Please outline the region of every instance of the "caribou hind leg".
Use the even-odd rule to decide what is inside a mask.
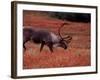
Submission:
[[[23,47],[25,51],[26,50],[25,43],[23,43]]]
[[[25,42],[26,43],[31,40],[29,39],[23,42],[23,48],[26,50]]]
[[[23,42],[23,47],[25,51],[26,49],[25,43],[28,41],[24,41],[26,42]]]

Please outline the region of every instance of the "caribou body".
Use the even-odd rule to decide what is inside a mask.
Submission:
[[[69,36],[63,38],[60,33],[60,31],[61,27],[62,27],[67,23],[62,24],[62,25],[59,29],[59,31],[58,29],[59,35],[54,34],[53,32],[49,32],[45,30],[37,30],[30,28],[24,28],[23,31],[23,48],[26,50],[25,44],[26,42],[31,40],[33,42],[37,44],[41,44],[40,51],[42,51],[42,50],[45,44],[46,45],[49,47],[49,48],[52,53],[53,51],[53,46],[56,45],[57,47],[61,47],[65,49],[67,49],[68,44],[71,40],[72,38],[73,37]],[[65,40],[66,39],[68,40]]]

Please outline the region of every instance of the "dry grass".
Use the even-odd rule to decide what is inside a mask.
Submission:
[[[90,56],[91,58],[90,49],[90,23],[74,22],[73,22],[65,21],[66,22],[69,24],[67,25],[65,25],[61,31],[62,35],[67,35],[65,34],[71,35],[73,39],[72,40],[67,50],[65,50],[61,48],[54,48],[54,52],[52,53],[49,51],[48,47],[45,46],[42,52],[39,51],[40,47],[41,46],[30,42],[28,42],[24,45],[28,48],[27,49],[23,54],[24,58],[23,57],[24,62],[23,63],[23,67],[24,69],[41,68],[64,67],[82,66],[86,66],[91,65],[90,60],[91,60]],[[58,34],[58,31],[57,31],[60,26],[64,21],[61,21],[63,20],[59,20],[46,16],[48,15],[42,15],[38,14],[36,15],[34,14],[33,16],[33,12],[29,12],[31,13],[24,13],[24,20],[23,25],[26,26],[33,26],[34,28],[38,28],[45,29],[49,31],[51,31],[57,34]]]

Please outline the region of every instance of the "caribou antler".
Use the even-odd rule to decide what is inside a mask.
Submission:
[[[62,40],[64,40],[67,44],[71,42],[70,41],[72,40],[72,37],[68,35],[67,37],[62,37],[60,31],[61,33],[61,28],[65,25],[69,23],[63,23],[59,29],[58,32],[60,33],[58,33]],[[66,39],[68,40],[65,40]]]
[[[72,37],[68,35],[68,36],[63,37],[63,39],[72,38]]]
[[[68,36],[63,38],[64,39],[68,39],[64,41],[68,42],[66,43],[71,43],[69,42],[73,39],[72,38],[71,36]]]
[[[60,31],[61,33],[61,28],[65,25],[69,23],[63,23],[60,28],[59,27],[58,33],[62,40],[64,38],[62,37]]]

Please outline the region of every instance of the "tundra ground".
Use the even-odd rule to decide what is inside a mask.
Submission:
[[[58,35],[58,29],[63,22],[67,22],[68,24],[69,25],[65,25],[61,30],[62,36],[68,35],[72,36],[72,40],[69,45],[67,49],[65,50],[61,48],[56,48],[52,49],[55,51],[52,53],[51,53],[47,46],[44,47],[41,53],[40,50],[40,45],[35,44],[29,41],[25,45],[27,49],[27,50],[23,52],[23,69],[27,69],[40,68],[48,68],[63,67],[67,67],[84,66],[89,66],[91,65],[91,61],[90,44],[90,29],[91,27],[89,21],[88,23],[80,22],[73,22],[65,20],[62,20],[51,17],[46,14],[37,13],[33,12],[29,12],[25,11],[23,15],[23,25],[26,26],[30,27],[31,25],[31,28],[43,29],[54,32],[54,33]]]

